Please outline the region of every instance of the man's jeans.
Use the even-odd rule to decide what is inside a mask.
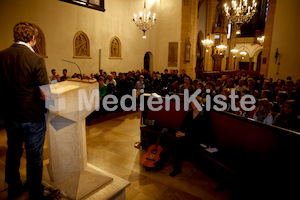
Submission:
[[[5,123],[7,134],[7,141],[8,147],[6,155],[5,180],[7,183],[12,185],[20,183],[20,172],[19,174],[20,161],[23,151],[23,143],[25,143],[26,156],[27,164],[27,181],[28,187],[30,194],[39,195],[42,191],[42,187],[41,183],[42,179],[43,163],[43,149],[45,137],[46,126],[46,122],[31,122],[23,123],[7,122]]]

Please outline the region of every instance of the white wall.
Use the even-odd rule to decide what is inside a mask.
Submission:
[[[207,22],[206,17],[207,13],[206,11],[207,7],[207,3],[206,0],[204,0],[201,5],[199,10],[199,14],[197,26],[197,33],[198,35],[199,31],[202,31],[203,35],[204,38],[202,39],[206,39],[206,20]]]
[[[287,76],[292,76],[292,80],[300,79],[300,63],[299,61],[300,51],[299,47],[300,43],[300,38],[299,36],[300,28],[299,24],[300,14],[299,10],[300,6],[300,0],[291,0],[287,1],[281,0],[277,0],[276,5],[274,22],[271,48],[270,59],[268,71],[268,77],[272,77],[275,81],[280,78],[285,80]],[[275,54],[277,47],[280,54],[281,54],[280,59],[279,73],[277,76],[277,64],[275,64]]]
[[[54,67],[60,75],[63,68],[69,68],[69,74],[77,73],[77,68],[71,64],[66,63],[60,60],[65,59],[78,63],[84,73],[88,74],[97,72],[99,68],[99,49],[101,49],[101,68],[108,72],[114,71],[121,72],[126,72],[143,68],[144,57],[145,53],[149,51],[153,53],[155,70],[161,70],[167,62],[168,56],[168,49],[164,49],[169,41],[180,41],[181,0],[168,1],[152,0],[147,0],[147,8],[153,9],[157,14],[157,23],[152,30],[146,32],[147,39],[142,39],[142,31],[139,30],[132,21],[133,13],[137,13],[143,9],[143,0],[105,0],[105,12],[103,12],[78,6],[57,0],[11,0],[9,1],[0,1],[0,26],[2,27],[0,33],[0,50],[7,48],[13,43],[13,26],[20,21],[28,21],[36,24],[43,30],[46,40],[46,50],[48,58],[45,58],[48,74]],[[91,51],[91,59],[79,59],[73,58],[73,39],[75,34],[80,30],[85,32],[88,36],[90,40]],[[118,36],[122,44],[122,59],[109,59],[109,44],[112,37]]]
[[[169,42],[178,42],[178,63],[177,68],[179,68],[180,58],[180,49],[181,43],[180,45],[181,35],[181,14],[182,0],[160,0],[160,10],[158,18],[158,24],[156,37],[157,43],[156,48],[156,52],[154,55],[154,70],[157,71],[163,72],[164,69],[168,68],[168,54]]]

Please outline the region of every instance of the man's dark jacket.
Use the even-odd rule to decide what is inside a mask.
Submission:
[[[49,82],[45,65],[44,59],[30,50],[27,46],[19,44],[13,44],[12,46],[0,52],[0,87],[1,91],[0,102],[0,116],[6,120],[20,122],[39,122],[44,121],[45,104],[41,97],[39,86],[48,84]]]

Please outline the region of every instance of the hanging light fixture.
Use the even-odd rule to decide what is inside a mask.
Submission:
[[[230,8],[225,2],[224,7],[224,9],[227,19],[232,23],[236,24],[237,28],[236,34],[238,35],[241,33],[240,29],[241,25],[245,23],[249,23],[252,18],[257,11],[256,6],[257,6],[257,2],[256,4],[255,0],[252,1],[252,5],[248,5],[248,0],[239,0],[239,4],[238,6],[237,1],[233,0],[232,2],[231,0],[231,4]]]
[[[239,53],[243,56],[246,56],[247,54],[247,52],[243,50],[244,51],[242,51]]]
[[[263,45],[265,37],[266,36],[260,36],[262,37],[257,37],[257,41],[262,45]]]
[[[201,40],[201,42],[206,49],[206,52],[208,52],[208,49],[212,46],[214,42],[213,41],[209,39],[209,33],[207,36],[207,39]]]
[[[218,52],[218,54],[223,55],[224,52],[224,55],[227,48],[227,46],[223,44],[223,36],[221,33],[221,41],[220,45],[216,46],[216,48]]]
[[[219,45],[215,47],[217,48],[217,49],[221,51],[225,51],[227,48],[228,47],[222,44]]]
[[[143,11],[141,11],[139,16],[138,19],[136,14],[134,14],[134,16],[133,21],[139,29],[143,31],[143,38],[146,38],[146,34],[145,36],[146,31],[150,29],[155,25],[156,21],[156,15],[154,12],[152,17],[151,15],[151,12],[147,10],[146,5],[146,0],[144,0],[144,7]]]
[[[240,50],[233,48],[235,49],[230,50],[230,51],[233,55],[234,58],[236,55],[239,51]]]

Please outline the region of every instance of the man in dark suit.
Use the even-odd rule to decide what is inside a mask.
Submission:
[[[7,142],[8,147],[6,157],[5,176],[5,180],[8,184],[8,197],[13,198],[20,195],[24,191],[19,172],[20,161],[23,151],[23,143],[25,143],[27,166],[27,182],[30,199],[45,199],[43,195],[43,187],[41,183],[43,166],[43,150],[46,126],[45,119],[45,104],[41,97],[39,86],[48,84],[49,82],[45,65],[44,59],[35,53],[33,49],[36,43],[36,39],[38,32],[34,25],[27,22],[21,22],[16,24],[13,31],[15,43],[10,47],[0,52],[0,88],[2,92],[0,101],[1,109],[0,114],[4,121],[8,139]]]

